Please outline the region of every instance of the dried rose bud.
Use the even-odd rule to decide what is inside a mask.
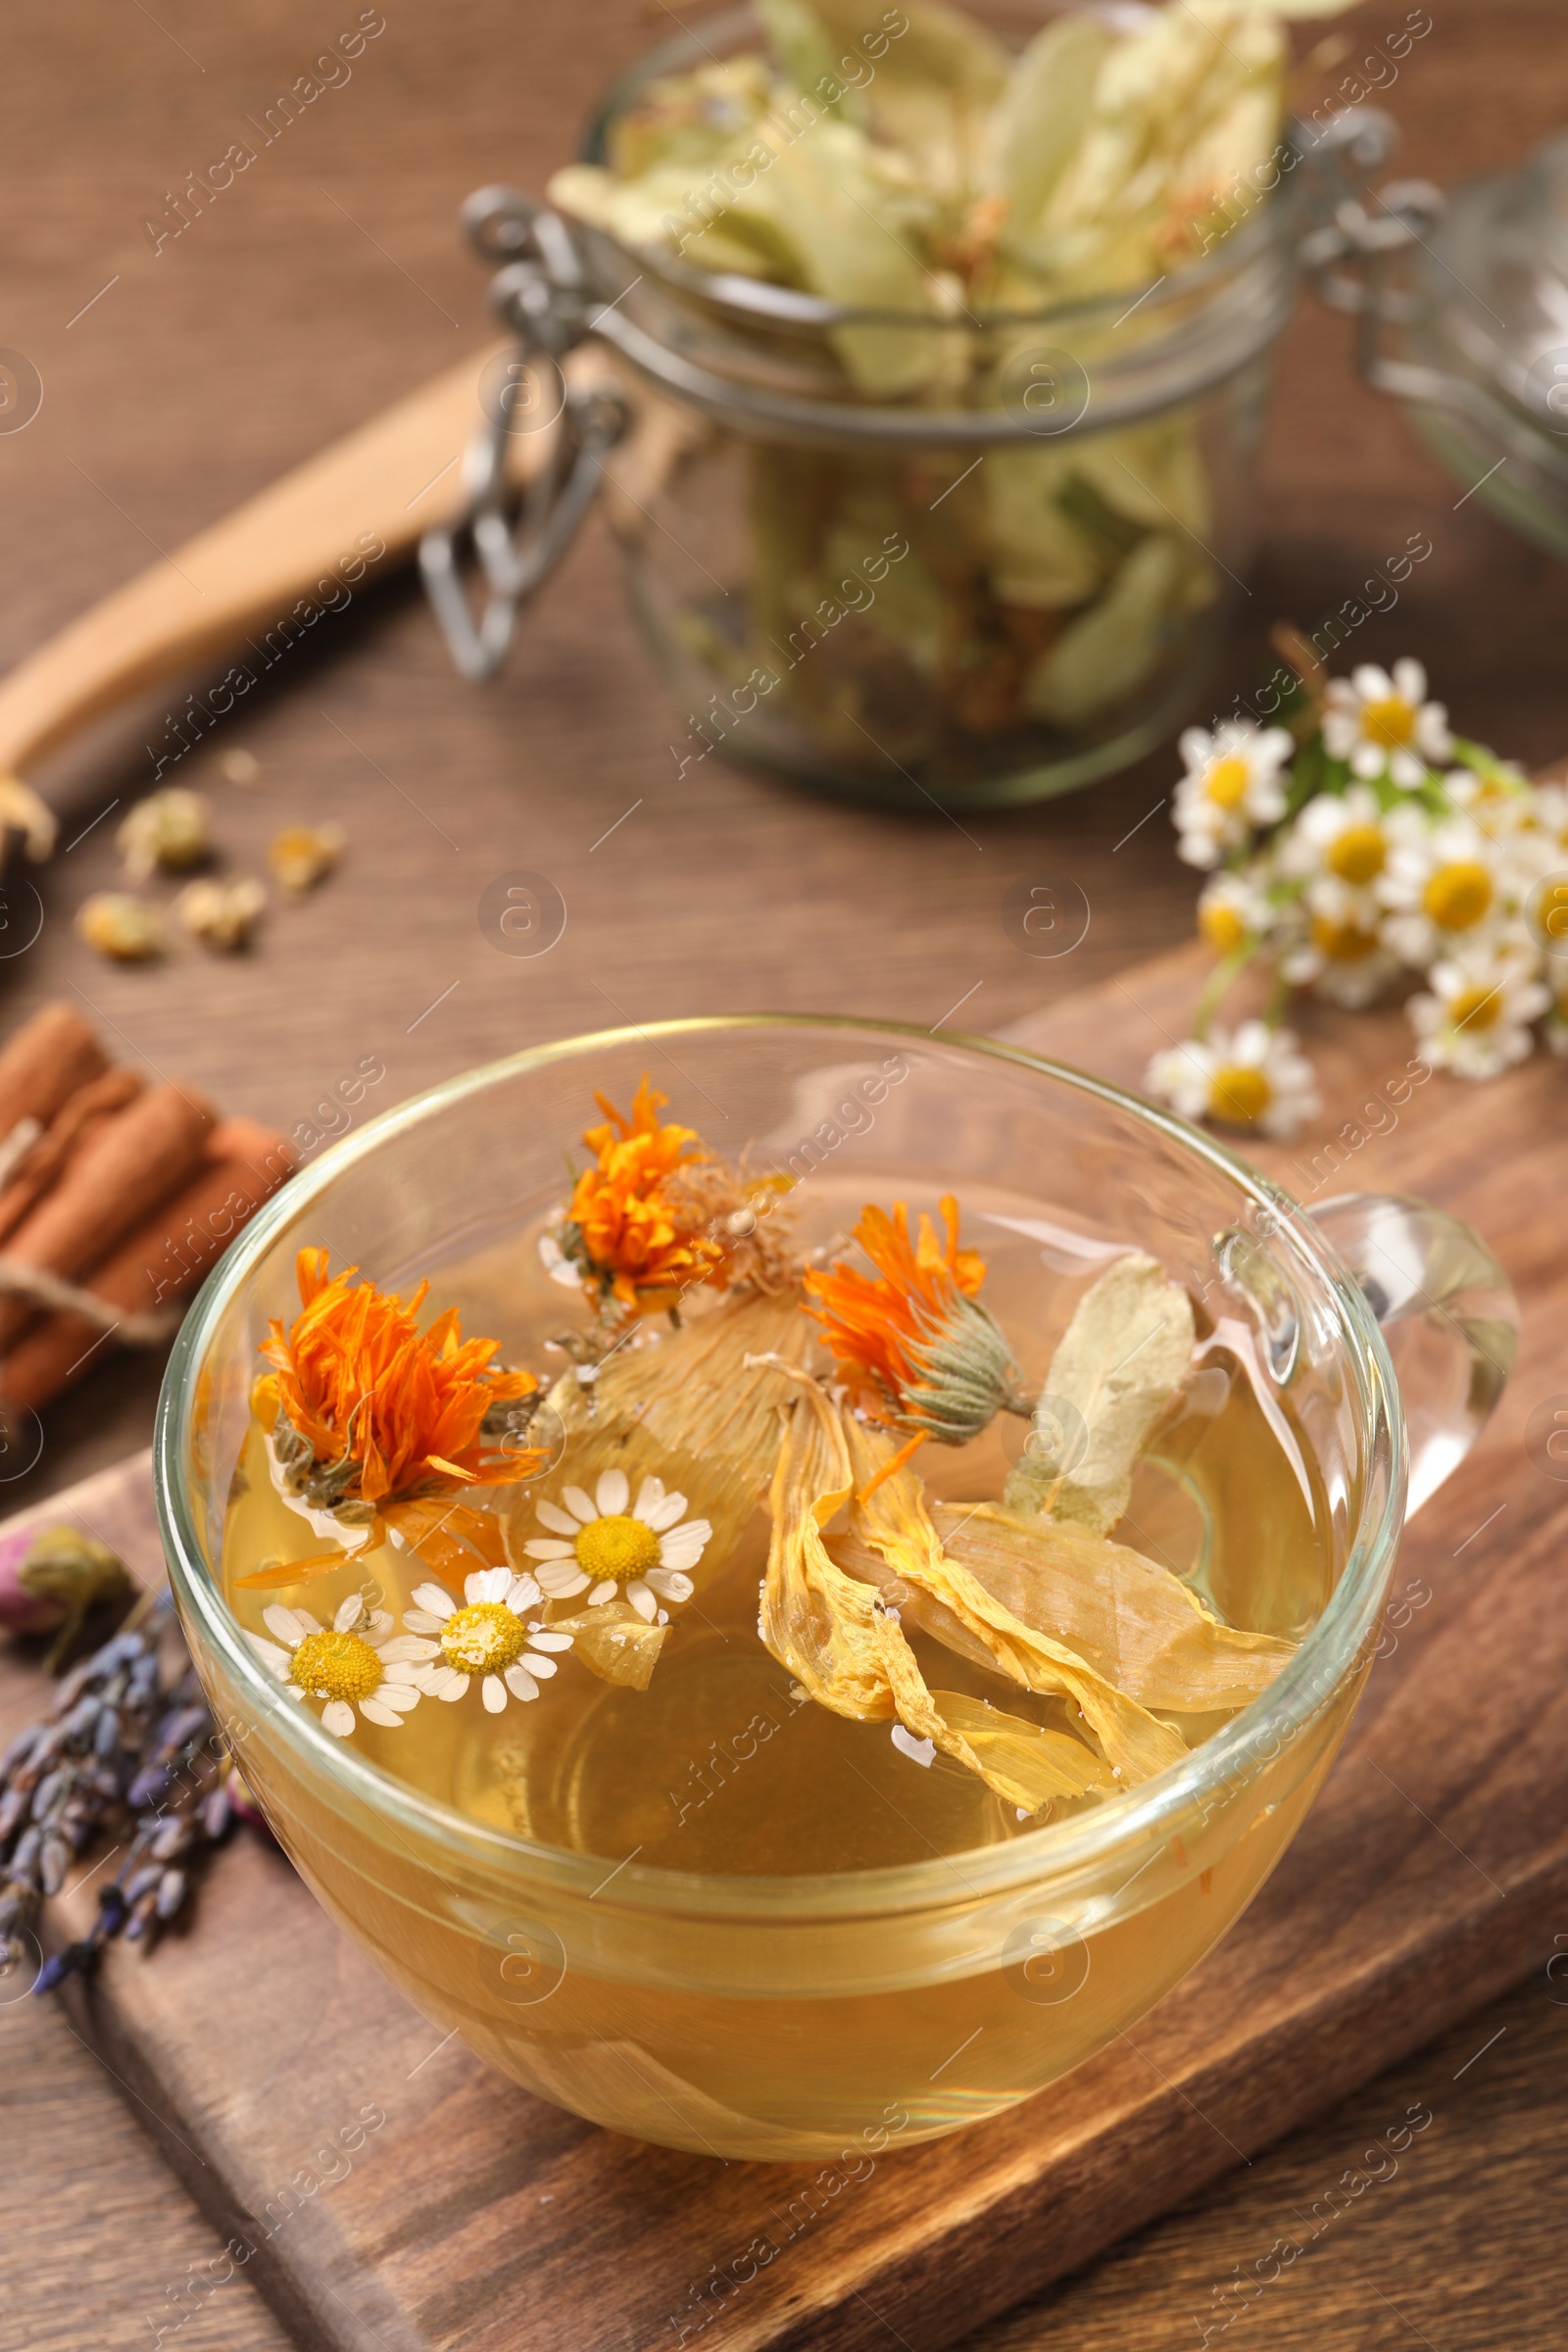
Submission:
[[[291,897],[303,898],[334,869],[347,843],[344,829],[334,822],[316,827],[298,826],[286,828],[274,837],[269,849],[269,863],[280,887]]]
[[[104,1544],[68,1524],[37,1531],[24,1531],[0,1542],[0,1626],[19,1634],[58,1633],[50,1660],[63,1655],[88,1613],[95,1608],[129,1601],[135,1589],[120,1558]]]
[[[169,787],[148,797],[133,807],[119,828],[117,839],[130,878],[143,881],[159,868],[179,872],[200,864],[210,853],[210,805],[203,795],[183,787]]]
[[[246,948],[267,905],[265,886],[250,876],[222,880],[205,879],[188,884],[176,903],[179,919],[186,930],[216,952],[236,953]]]
[[[159,958],[168,952],[169,941],[165,926],[156,910],[128,893],[98,893],[83,904],[76,913],[75,928],[88,945],[110,959],[124,962],[140,962]]]

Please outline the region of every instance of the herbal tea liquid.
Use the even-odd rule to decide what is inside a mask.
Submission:
[[[426,1889],[381,1956],[415,1998],[510,2073],[625,2127],[629,2063],[646,2079],[649,2133],[669,2137],[672,2104],[690,2145],[734,2154],[777,2152],[767,2119],[783,2037],[795,2115],[819,2111],[828,2137],[903,2099],[905,2137],[922,2137],[1058,2076],[1181,1975],[1272,1866],[1333,1749],[1326,1728],[1320,1749],[1264,1768],[1241,1797],[1246,1827],[1210,1864],[1150,1872],[1146,1906],[1091,1932],[1020,1920],[1010,1966],[933,1983],[915,1951],[885,1955],[878,1989],[796,2001],[752,1982],[741,1958],[725,1990],[726,1929],[705,1931],[700,1968],[663,1956],[658,1918],[632,1937],[641,1961],[615,1960],[597,1925],[559,1931],[532,1910],[518,1927],[493,1899],[432,1904]],[[600,1682],[567,1653],[536,1701],[489,1714],[424,1699],[396,1731],[365,1725],[354,1741],[378,1767],[476,1824],[605,1863],[593,1920],[611,1923],[621,1869],[781,1880],[952,1859],[955,1902],[966,1895],[963,1856],[1094,1807],[1095,1797],[1060,1799],[1031,1821],[948,1756],[813,1704],[758,1640],[756,1611],[770,1531],[760,1508],[724,1558],[705,1556],[645,1691]],[[1246,1334],[1222,1324],[1200,1352],[1184,1399],[1140,1466],[1117,1540],[1189,1580],[1232,1626],[1297,1638],[1327,1599],[1330,1554],[1309,1455],[1276,1396],[1261,1396],[1245,1363]],[[1014,1227],[1031,1204],[970,1196],[967,1230],[990,1263],[987,1297],[1036,1386],[1078,1293]],[[330,1907],[364,1925],[410,1875],[405,1855],[294,1779],[285,1801],[292,1850]],[[504,1335],[508,1359],[550,1367],[542,1342],[563,1325],[561,1292],[534,1278],[532,1249],[520,1242],[442,1283],[484,1329]],[[259,1627],[266,1596],[233,1588],[259,1560],[318,1552],[319,1539],[274,1489],[262,1430],[251,1430],[228,1516],[224,1572],[240,1622]],[[924,1447],[916,1461],[933,1496],[961,1505],[998,1495],[1028,1428],[1004,1420],[963,1448]],[[276,1595],[322,1618],[367,1579],[399,1618],[430,1572],[397,1544],[384,1544],[358,1566]],[[927,1684],[988,1699],[1030,1721],[1066,1727],[1065,1701],[1025,1692],[907,1625]],[[858,1212],[862,1187],[835,1194],[818,1180],[804,1242],[829,1238]],[[536,1482],[550,1495],[572,1481],[570,1453]],[[1191,1743],[1218,1727],[1218,1717],[1172,1720]],[[519,1524],[536,1533],[529,1488],[514,1492]],[[864,1976],[847,1950],[846,1986]]]

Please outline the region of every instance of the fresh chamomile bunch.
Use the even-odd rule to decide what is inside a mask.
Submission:
[[[1416,660],[1357,666],[1348,678],[1329,679],[1311,644],[1286,627],[1275,638],[1295,677],[1272,727],[1244,716],[1185,732],[1180,745],[1186,769],[1173,803],[1182,858],[1208,874],[1199,902],[1199,930],[1219,956],[1187,1040],[1153,1056],[1147,1087],[1181,1113],[1286,1139],[1319,1107],[1311,1066],[1284,1019],[1293,992],[1303,989],[1344,1008],[1361,1008],[1402,988],[1421,1060],[1471,1079],[1494,1076],[1530,1054],[1540,1019],[1554,1051],[1568,1052],[1568,787],[1530,781],[1520,769],[1452,731]],[[1273,969],[1264,1011],[1228,1030],[1215,1021],[1226,993],[1245,967],[1262,956]]]

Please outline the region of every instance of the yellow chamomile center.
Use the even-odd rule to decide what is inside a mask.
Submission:
[[[1438,867],[1427,880],[1423,895],[1424,910],[1441,929],[1457,932],[1472,928],[1487,912],[1494,897],[1493,879],[1486,866],[1477,860],[1459,860]]]
[[[1333,961],[1357,961],[1374,953],[1379,944],[1376,934],[1363,930],[1353,923],[1338,923],[1326,917],[1318,916],[1312,919],[1311,936],[1313,944],[1324,956]]]
[[[372,1695],[384,1678],[381,1662],[374,1648],[359,1634],[327,1630],[308,1635],[293,1651],[289,1671],[290,1679],[307,1691],[330,1700],[353,1701]]]
[[[1273,1099],[1273,1089],[1262,1069],[1249,1065],[1226,1065],[1215,1071],[1210,1081],[1209,1098],[1209,1115],[1238,1124],[1252,1125],[1265,1113]]]
[[[1348,883],[1358,886],[1368,883],[1381,871],[1386,861],[1387,847],[1383,831],[1374,824],[1349,824],[1342,831],[1327,850],[1326,862],[1333,873]]]
[[[1494,1025],[1502,1006],[1502,991],[1494,986],[1488,988],[1472,986],[1459,992],[1452,1000],[1449,1008],[1449,1024],[1455,1030],[1484,1031]]]
[[[1219,760],[1208,770],[1204,787],[1207,798],[1221,808],[1231,809],[1239,807],[1245,798],[1250,781],[1248,765],[1244,759],[1232,754]]]
[[[501,1672],[521,1655],[527,1641],[526,1629],[513,1610],[500,1602],[477,1602],[460,1609],[446,1622],[439,1639],[446,1660],[462,1673]]]
[[[1362,729],[1369,741],[1385,749],[1394,750],[1409,744],[1414,735],[1418,715],[1414,707],[1401,696],[1393,695],[1367,704],[1362,711]]]
[[[1200,909],[1199,922],[1200,935],[1218,954],[1225,955],[1233,951],[1247,934],[1247,927],[1241,915],[1231,903],[1222,899],[1209,902]]]
[[[623,1514],[602,1516],[578,1532],[573,1548],[580,1567],[593,1579],[625,1582],[640,1578],[661,1564],[660,1537],[639,1519]]]

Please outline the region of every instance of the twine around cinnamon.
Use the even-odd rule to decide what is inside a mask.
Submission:
[[[72,1313],[105,1332],[114,1331],[122,1344],[134,1348],[159,1347],[176,1331],[184,1310],[181,1304],[143,1312],[122,1311],[96,1294],[39,1267],[24,1265],[0,1253],[0,1292],[20,1298],[50,1313]]]

